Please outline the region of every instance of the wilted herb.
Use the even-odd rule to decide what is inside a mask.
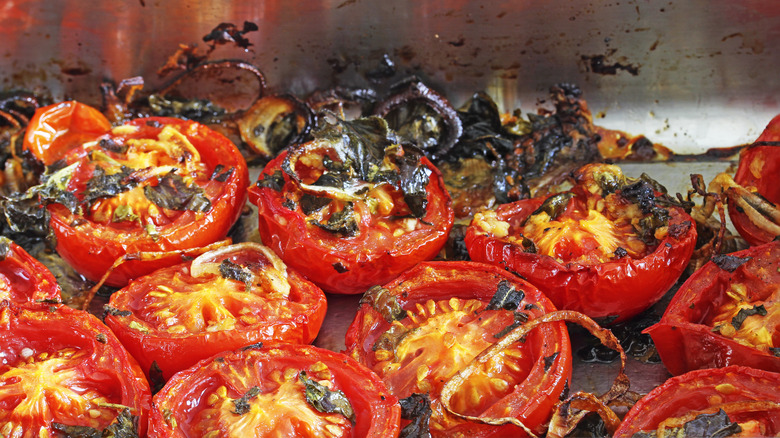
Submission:
[[[260,388],[256,386],[252,386],[241,398],[233,400],[234,408],[233,413],[237,415],[241,415],[245,414],[251,410],[251,406],[249,405],[249,401],[257,396],[260,392]]]
[[[320,222],[313,219],[309,222],[327,231],[347,237],[351,237],[356,235],[358,230],[358,225],[356,221],[352,204],[347,202],[341,210],[332,214],[325,223]]]
[[[351,404],[344,393],[339,390],[333,391],[313,380],[308,378],[305,372],[301,371],[298,378],[305,387],[305,394],[307,402],[316,410],[323,413],[337,413],[342,415],[350,420],[354,425],[356,420],[355,414]]]
[[[261,188],[266,187],[271,189],[275,191],[281,191],[284,184],[284,178],[281,171],[277,170],[272,174],[263,174],[261,179],[257,181],[256,185]]]
[[[206,212],[211,209],[211,203],[202,188],[194,184],[188,186],[181,176],[173,173],[168,173],[160,179],[159,184],[155,186],[148,185],[144,187],[144,193],[148,199],[159,207],[174,210],[184,210],[191,211]]]
[[[51,424],[52,428],[62,436],[68,438],[138,438],[137,425],[138,418],[130,413],[129,409],[124,409],[107,428],[102,431],[91,427],[85,426],[66,425],[61,423],[53,422]]]
[[[412,395],[399,401],[401,408],[401,418],[412,421],[402,429],[399,438],[430,438],[429,424],[432,412],[429,395],[414,393]]]
[[[403,309],[397,301],[397,297],[388,290],[380,286],[374,286],[365,292],[359,303],[368,303],[376,311],[381,314],[386,321],[390,323],[394,321],[404,319],[407,315],[407,311]]]
[[[725,254],[715,254],[711,259],[713,263],[721,269],[729,272],[733,272],[742,265],[747,262],[751,260],[751,257],[739,257],[731,255]]]
[[[733,317],[731,323],[734,328],[739,330],[747,317],[755,315],[765,316],[767,315],[767,311],[763,305],[756,305],[751,308],[744,308],[740,309],[736,316]]]
[[[132,173],[132,169],[122,166],[119,172],[110,175],[106,174],[104,168],[97,166],[95,169],[92,176],[87,182],[86,187],[83,193],[83,202],[88,204],[98,199],[103,198],[113,197],[123,192],[128,191],[138,185],[130,179]]]
[[[497,286],[496,292],[485,310],[496,310],[501,309],[513,311],[517,309],[525,296],[523,291],[517,289],[506,280],[501,280]]]
[[[241,282],[245,284],[246,291],[249,291],[255,275],[248,269],[225,258],[219,265],[219,272],[223,278]]]
[[[741,426],[737,422],[732,422],[726,413],[721,408],[718,412],[711,414],[701,414],[685,424],[681,427],[667,428],[665,437],[675,437],[679,436],[684,437],[711,438],[724,438],[737,435],[742,431]],[[643,431],[633,435],[636,438],[645,438],[656,437],[656,431]]]

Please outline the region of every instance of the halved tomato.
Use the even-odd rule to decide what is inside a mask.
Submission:
[[[281,341],[296,343],[310,343],[315,339],[325,316],[327,306],[324,292],[301,275],[290,269],[268,248],[255,243],[242,243],[204,253],[193,261],[161,269],[137,279],[111,296],[104,320],[149,375],[168,379],[175,373],[217,353],[260,342]]]
[[[542,433],[571,376],[572,358],[568,333],[563,322],[542,325],[529,333],[523,342],[515,342],[485,362],[477,362],[478,355],[501,339],[510,330],[555,310],[551,302],[535,287],[516,276],[492,265],[472,262],[423,262],[383,287],[372,288],[364,297],[360,308],[346,335],[346,352],[378,374],[397,397],[406,399],[414,394],[428,394],[431,402],[430,433],[435,437],[466,437],[525,436],[525,430],[513,424],[487,425],[488,419],[513,417],[538,434]],[[452,394],[447,395],[449,408],[442,401],[444,384],[473,362],[476,368]],[[482,418],[485,422],[461,418],[462,415]]]
[[[61,302],[61,291],[55,277],[48,268],[11,240],[0,235],[0,301],[7,300],[15,303],[36,302],[44,301],[51,302]]]
[[[11,438],[55,437],[62,433],[68,436],[144,436],[151,400],[150,388],[139,366],[122,346],[110,330],[93,315],[61,305],[41,304],[29,304],[17,307],[6,302],[0,302],[0,436]]]
[[[290,437],[391,438],[399,436],[400,408],[398,401],[375,374],[345,355],[308,345],[274,344],[263,347],[253,346],[215,356],[176,374],[154,398],[150,421],[150,437]]]
[[[227,138],[196,122],[167,118],[141,118],[113,128],[106,127],[98,116],[77,119],[54,117],[67,105],[58,104],[40,109],[36,116],[40,123],[28,126],[28,137],[37,139],[34,149],[46,164],[57,157],[57,171],[51,175],[52,186],[64,194],[46,206],[51,216],[50,225],[57,241],[57,252],[80,273],[92,281],[100,281],[118,260],[125,260],[105,279],[107,285],[122,287],[131,279],[159,268],[181,262],[181,254],[173,253],[202,247],[224,238],[243,209],[248,181],[247,166],[238,149]],[[70,102],[70,107],[84,110],[81,104]],[[58,134],[48,137],[43,134],[53,129]],[[148,259],[141,253],[158,253]],[[79,130],[70,135],[75,123]]]

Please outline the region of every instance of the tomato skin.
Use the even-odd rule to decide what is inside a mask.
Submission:
[[[96,109],[76,101],[65,101],[37,109],[28,126],[22,149],[28,151],[35,157],[46,165],[50,165],[63,157],[73,146],[88,141],[92,141],[110,129],[111,125],[107,118]]]
[[[428,196],[427,212],[421,221],[433,225],[427,229],[406,233],[396,238],[384,238],[382,242],[372,239],[372,231],[377,228],[369,214],[364,214],[360,234],[354,237],[340,237],[310,224],[299,208],[292,210],[284,206],[286,192],[296,190],[288,175],[284,173],[285,187],[279,192],[267,187],[250,186],[248,199],[259,208],[259,232],[263,243],[275,250],[286,263],[301,272],[327,292],[338,294],[361,294],[369,287],[386,282],[421,261],[433,259],[445,244],[454,220],[454,212],[440,172],[426,157],[421,160],[431,172],[430,181],[426,189]],[[266,166],[261,174],[260,179],[281,170],[287,152],[283,152]]]
[[[420,306],[426,307],[429,301],[448,302],[452,299],[477,300],[487,305],[495,294],[500,282],[507,282],[525,293],[525,302],[534,305],[521,308],[532,318],[557,309],[535,286],[493,265],[466,261],[432,261],[420,263],[384,286],[404,310],[412,310]],[[531,368],[523,381],[517,382],[510,392],[497,400],[488,400],[483,412],[470,414],[492,417],[513,416],[537,433],[542,433],[560,396],[571,377],[572,367],[572,356],[568,332],[563,322],[542,326],[531,334],[524,344],[528,346]],[[379,362],[375,357],[374,345],[391,325],[369,302],[363,302],[346,334],[346,353],[376,371]],[[443,430],[431,428],[432,437],[510,437],[526,436],[524,431],[513,425],[493,426],[481,423],[461,420]],[[436,378],[429,394],[432,400],[438,399],[445,380]],[[557,354],[547,370],[543,364],[544,359]],[[395,395],[400,398],[409,397],[411,393],[395,391]],[[428,368],[447,367],[448,363],[428,364]],[[455,333],[457,345],[465,345],[457,339],[469,333]],[[424,354],[425,349],[421,346],[418,354]],[[394,386],[386,380],[392,392]],[[492,332],[489,337],[496,342]]]
[[[286,271],[291,289],[288,298],[275,298],[269,284],[258,290],[256,285],[250,294],[245,291],[243,282],[230,289],[230,284],[216,283],[215,276],[196,278],[190,275],[191,261],[158,270],[148,275],[137,278],[124,288],[112,294],[109,305],[113,310],[106,314],[105,322],[148,374],[155,361],[165,381],[177,372],[194,365],[199,361],[221,352],[260,342],[282,341],[293,343],[310,343],[316,338],[325,316],[327,307],[326,297],[319,288],[291,269]],[[213,330],[186,331],[181,333],[173,333],[162,327],[160,312],[170,313],[182,324],[198,324],[193,318],[205,318],[204,314],[211,313],[214,320],[237,318],[235,327]],[[223,255],[220,259],[237,260],[258,263],[266,257],[254,250],[238,248]],[[163,286],[179,295],[193,294],[191,299],[175,298],[168,294],[159,299],[159,286]],[[253,323],[242,323],[241,318],[247,309],[252,309],[246,314],[259,320]],[[212,306],[202,303],[209,298],[203,295],[213,295],[215,302]],[[274,314],[272,308],[277,302],[283,315]],[[128,316],[122,312],[131,312]]]
[[[628,256],[596,264],[563,263],[548,255],[526,252],[522,246],[506,239],[479,232],[472,221],[466,232],[465,243],[472,260],[498,265],[519,275],[542,290],[559,309],[579,311],[594,319],[603,319],[618,322],[626,320],[646,309],[659,300],[676,282],[689,262],[695,246],[697,234],[692,218],[680,208],[670,207],[669,227],[687,228],[683,234],[675,237],[670,233],[659,242],[653,251],[638,259]],[[510,229],[516,229],[543,204],[546,198],[533,198],[500,205],[496,209],[497,218],[510,223]],[[569,209],[585,195],[575,185],[575,198],[567,204]]]
[[[202,432],[192,431],[199,426],[194,420],[205,407],[207,398],[220,386],[227,386],[231,391],[236,388],[242,393],[248,388],[255,385],[261,386],[274,372],[286,369],[311,370],[314,364],[323,364],[330,370],[335,388],[344,392],[357,416],[350,436],[357,438],[397,438],[400,428],[400,406],[396,397],[390,393],[379,378],[363,366],[345,355],[309,345],[287,344],[271,344],[260,348],[249,348],[228,352],[200,361],[197,365],[176,374],[154,398],[149,424],[149,437],[177,438],[202,436]],[[294,424],[299,413],[284,411],[281,422]],[[243,430],[243,436],[267,436],[250,434],[260,430]],[[297,436],[305,437],[312,436],[299,428]],[[222,424],[220,430],[226,435],[228,424]],[[241,417],[231,414],[233,422],[237,422]],[[176,420],[177,428],[171,427],[170,419]],[[279,415],[276,411],[270,411],[269,416]],[[247,371],[238,374],[236,370]],[[277,405],[280,410],[284,407]]]
[[[94,316],[84,311],[76,310],[63,305],[27,304],[19,307],[3,301],[0,305],[0,357],[5,358],[0,365],[0,431],[19,404],[26,397],[14,398],[10,388],[29,379],[14,377],[4,381],[3,375],[18,369],[26,363],[25,357],[36,358],[40,354],[46,354],[50,357],[56,356],[57,352],[72,349],[85,356],[81,360],[69,359],[58,365],[47,375],[32,375],[30,381],[38,386],[25,391],[28,397],[36,393],[40,398],[34,407],[52,413],[51,418],[44,412],[45,418],[33,418],[28,415],[22,415],[25,437],[38,436],[38,428],[45,428],[51,436],[57,436],[51,426],[52,421],[70,425],[83,425],[103,429],[110,423],[111,418],[92,426],[88,413],[79,409],[74,399],[58,391],[58,384],[65,384],[74,393],[83,394],[92,390],[109,402],[129,407],[139,417],[138,426],[139,436],[144,436],[151,400],[149,385],[138,365],[122,346],[112,332]],[[98,405],[90,404],[93,409]],[[47,394],[44,398],[41,391]]]
[[[630,410],[614,435],[615,438],[630,437],[641,431],[655,431],[662,421],[671,417],[679,417],[692,411],[708,410],[708,414],[714,412],[722,405],[747,401],[759,401],[780,402],[780,374],[739,366],[731,366],[722,368],[691,371],[685,374],[671,378],[638,401]],[[732,421],[744,421],[755,419],[767,426],[766,436],[776,436],[780,431],[780,410],[776,407],[768,411],[751,412],[746,409],[742,413],[738,411],[729,415]]]
[[[56,302],[61,301],[61,290],[54,276],[48,268],[11,240],[7,240],[7,251],[0,260],[0,301],[7,299],[14,303],[21,303],[41,301]]]
[[[755,190],[768,201],[776,205],[780,205],[780,185],[777,184],[776,177],[780,172],[780,146],[775,144],[759,144],[763,142],[780,142],[780,114],[772,119],[760,136],[756,140],[754,144],[741,149],[738,167],[734,177],[734,181],[746,188]],[[744,212],[739,211],[733,203],[728,203],[729,215],[735,228],[744,239],[751,245],[759,245],[771,241],[776,236],[754,225]]]
[[[210,173],[220,164],[226,169],[234,169],[217,193],[210,195],[211,207],[206,213],[183,211],[173,221],[158,228],[156,236],[152,237],[143,228],[129,229],[118,227],[113,223],[104,224],[90,220],[82,215],[72,213],[62,204],[49,204],[47,207],[51,215],[50,225],[57,241],[56,251],[80,273],[92,281],[99,281],[119,257],[140,252],[172,251],[202,247],[224,238],[241,213],[246,199],[246,187],[248,183],[248,169],[245,161],[236,147],[227,138],[196,122],[160,117],[135,119],[127,124],[139,128],[136,132],[129,134],[104,133],[99,139],[119,140],[156,138],[163,125],[175,126],[182,132],[197,150]],[[106,281],[107,286],[123,287],[133,278],[149,273],[162,266],[169,266],[181,262],[180,255],[171,255],[151,260],[130,259],[114,269]],[[69,164],[73,162],[84,162],[88,160],[81,146],[75,146],[65,157]],[[82,175],[80,180],[82,185],[89,175]]]
[[[665,366],[672,374],[677,375],[696,369],[724,367],[730,365],[739,365],[780,372],[780,358],[769,351],[764,351],[754,346],[744,344],[715,332],[712,321],[719,307],[730,300],[727,294],[731,285],[738,282],[743,285],[756,302],[769,302],[773,290],[780,281],[780,242],[774,241],[730,254],[730,256],[751,259],[732,272],[722,269],[711,261],[692,274],[675,294],[660,321],[645,330],[652,338]],[[780,323],[775,316],[765,316],[766,327],[773,334]],[[778,346],[779,339],[775,336],[774,345]]]

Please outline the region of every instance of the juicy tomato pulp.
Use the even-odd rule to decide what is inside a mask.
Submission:
[[[151,397],[149,386],[140,369],[109,330],[95,316],[63,306],[35,305],[17,307],[0,302],[0,434],[5,437],[24,437],[57,436],[56,431],[65,427],[82,426],[101,431],[118,420],[125,410],[129,420],[136,416],[140,437],[144,434]]]
[[[288,269],[271,250],[258,244],[245,243],[221,248],[201,255],[194,261],[158,270],[147,276],[141,277],[111,296],[105,321],[147,372],[151,372],[154,363],[165,379],[201,360],[220,352],[259,342],[280,341],[295,343],[309,343],[314,340],[322,324],[327,308],[325,295],[320,289],[297,273]]]
[[[400,407],[397,400],[374,374],[344,355],[306,345],[278,344],[262,348],[247,348],[202,361],[196,366],[175,375],[155,397],[150,423],[150,433],[155,436],[176,437],[216,437],[227,436],[277,437],[282,436],[311,437],[340,437],[393,438],[399,433]],[[319,398],[311,392],[325,394],[339,409],[324,408],[328,403],[317,404],[309,400]]]
[[[259,231],[263,242],[273,248],[287,264],[297,269],[327,292],[343,294],[363,293],[369,287],[386,282],[421,261],[434,258],[444,245],[453,223],[453,210],[440,173],[426,157],[420,157],[421,163],[429,179],[424,189],[425,215],[418,218],[410,214],[410,208],[399,188],[387,183],[368,184],[364,181],[352,180],[341,183],[347,187],[356,185],[364,188],[348,195],[341,189],[313,187],[315,182],[330,178],[325,163],[340,161],[336,152],[318,150],[305,153],[297,159],[295,168],[299,181],[282,171],[288,153],[284,152],[265,167],[256,185],[250,188],[250,201],[259,207]],[[338,229],[327,225],[342,220],[350,216],[354,221]],[[278,177],[277,188],[265,183]]]
[[[513,425],[491,426],[462,419],[447,411],[441,400],[442,389],[447,381],[474,361],[478,354],[498,341],[511,327],[555,309],[542,293],[521,279],[492,266],[469,262],[424,262],[384,287],[386,296],[365,300],[348,330],[346,344],[348,353],[376,372],[400,399],[416,394],[429,394],[433,412],[429,424],[433,436],[444,437],[523,436],[523,430]],[[488,417],[517,417],[528,427],[540,433],[542,424],[548,420],[571,372],[571,350],[565,326],[560,322],[533,330],[524,342],[515,343],[478,368],[455,392],[451,399],[451,409],[459,414]],[[501,287],[518,291],[523,298],[517,303],[516,312],[487,306]],[[391,302],[400,306],[402,316],[389,322],[384,315]]]
[[[15,303],[38,302],[42,301],[57,302],[61,300],[61,291],[56,279],[49,269],[19,246],[10,240],[0,236],[0,302],[7,300]]]
[[[246,163],[237,148],[225,137],[198,123],[168,118],[137,119],[109,130],[100,117],[82,118],[48,118],[49,112],[59,113],[61,105],[39,109],[40,124],[30,124],[27,136],[38,140],[25,146],[47,163],[51,157],[61,157],[65,167],[54,173],[50,180],[65,183],[56,188],[65,194],[74,194],[75,198],[65,202],[66,196],[47,206],[51,215],[51,226],[57,240],[57,252],[78,271],[92,281],[100,280],[117,260],[129,254],[149,252],[171,252],[202,247],[224,238],[243,208],[248,180]],[[124,286],[131,279],[160,267],[175,264],[181,260],[179,255],[158,256],[151,260],[133,256],[112,271],[105,283],[112,286]],[[40,130],[57,129],[58,133],[47,147]],[[75,124],[79,127],[78,135],[68,135]],[[54,128],[43,123],[54,123]]]

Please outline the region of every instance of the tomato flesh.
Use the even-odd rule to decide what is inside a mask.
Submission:
[[[11,240],[0,237],[0,247],[5,248],[5,253],[0,261],[0,302],[7,300],[16,303],[47,301],[57,302],[61,300],[61,291],[56,279],[48,268]]]

